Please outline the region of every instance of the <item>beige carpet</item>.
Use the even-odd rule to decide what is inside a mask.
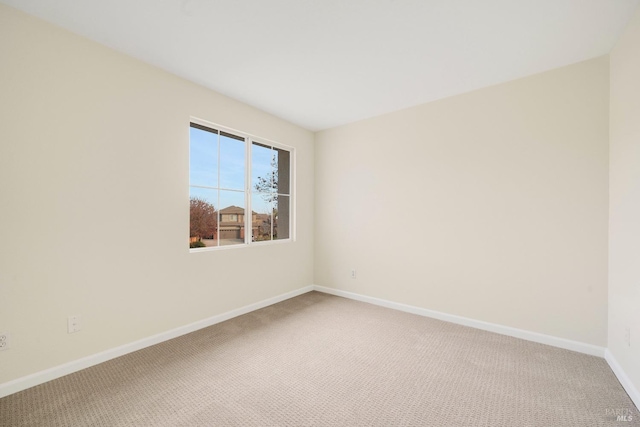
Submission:
[[[313,292],[102,364],[10,396],[0,399],[0,426],[492,426],[621,426],[640,425],[639,414],[603,359],[332,296]],[[633,422],[616,421],[615,411],[632,412]]]

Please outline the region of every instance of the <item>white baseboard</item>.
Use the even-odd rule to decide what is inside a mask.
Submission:
[[[626,374],[626,373],[617,361],[609,349],[606,349],[605,354],[605,359],[614,373],[625,390],[631,399],[634,403],[637,409],[640,410],[640,392],[634,385]]]
[[[347,298],[410,313],[445,321],[501,334],[548,345],[578,352],[590,355],[601,357],[605,357],[605,348],[593,345],[539,333],[467,318],[418,307],[395,302],[350,292],[316,285],[313,285],[313,289],[317,291]]]
[[[127,344],[57,366],[0,384],[0,398],[69,374],[153,345],[163,342],[236,317],[274,304],[297,296],[312,291],[313,287],[311,285],[270,298],[193,323],[164,332]]]

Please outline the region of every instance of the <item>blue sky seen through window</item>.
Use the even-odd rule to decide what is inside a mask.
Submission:
[[[245,157],[246,143],[242,141],[220,134],[190,127],[190,196],[202,199],[212,204],[218,210],[231,206],[246,208],[244,196],[245,176]],[[252,201],[252,211],[259,213],[271,213],[275,205],[268,196],[257,193],[256,186],[260,176],[271,181],[274,164],[277,169],[277,155],[274,149],[253,143],[251,155],[252,166],[251,181]]]
[[[201,186],[218,187],[218,143],[219,135],[192,127],[190,130],[190,184]]]

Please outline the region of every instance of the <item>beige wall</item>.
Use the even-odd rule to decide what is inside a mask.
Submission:
[[[4,382],[312,284],[313,255],[313,134],[286,122],[18,12],[0,4],[0,331],[12,333],[14,348],[0,353],[0,383]],[[190,254],[186,245],[188,233],[188,124],[191,115],[296,147],[297,153],[297,242],[286,244]],[[84,323],[82,332],[67,335],[67,315],[82,314]]]
[[[315,284],[600,346],[607,344],[607,315],[608,57],[603,57],[545,73],[318,133],[316,137]],[[357,279],[350,279],[350,268],[357,268]]]
[[[637,10],[624,34],[618,42],[611,55],[610,175],[609,268],[609,349],[634,384],[636,389],[640,391],[640,10]],[[625,328],[630,328],[631,338],[631,347],[625,343]]]

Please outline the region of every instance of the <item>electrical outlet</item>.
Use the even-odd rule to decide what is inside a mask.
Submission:
[[[356,271],[355,269],[351,269],[351,279],[356,279]]]
[[[77,332],[81,330],[81,316],[79,315],[68,316],[68,333],[73,333]]]
[[[0,333],[0,351],[4,350],[8,350],[10,347],[10,335],[7,333]]]
[[[630,336],[630,327],[627,326],[625,329],[624,343],[625,343],[627,347],[631,347]]]

